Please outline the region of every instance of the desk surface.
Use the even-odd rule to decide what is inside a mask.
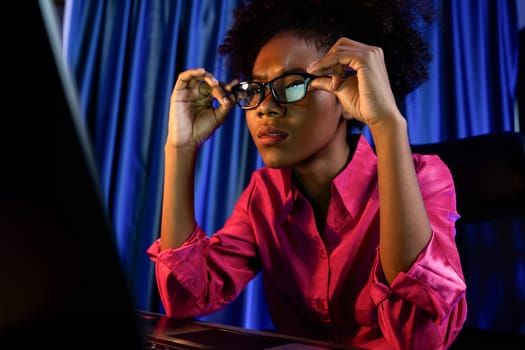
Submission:
[[[142,311],[138,311],[138,324],[150,345],[152,349],[217,349],[240,350],[310,350],[357,349],[351,347],[301,338],[282,335],[270,332],[252,330],[226,325],[195,321],[182,321],[169,318],[159,314]]]

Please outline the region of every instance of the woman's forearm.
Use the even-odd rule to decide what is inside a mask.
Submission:
[[[371,130],[375,143],[378,160],[378,178],[380,209],[380,259],[387,282],[391,283],[398,273],[407,271],[428,242],[431,235],[431,228],[415,170],[407,132],[406,120],[400,115],[396,117],[384,119],[379,125],[375,125]]]
[[[195,228],[194,197],[194,183],[195,165],[197,153],[196,148],[188,147],[179,148],[169,145],[165,145],[165,154],[164,187],[163,193],[161,227],[161,250],[168,248],[179,248]]]

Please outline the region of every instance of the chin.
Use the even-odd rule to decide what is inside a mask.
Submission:
[[[266,167],[267,167],[275,169],[279,169],[289,167],[278,162],[269,162],[263,161]]]
[[[277,159],[273,157],[266,157],[262,156],[263,163],[268,167],[271,168],[277,169],[289,167],[291,164],[288,162],[286,162],[281,159]]]
[[[276,169],[293,167],[298,164],[303,154],[298,152],[300,151],[281,148],[263,148],[258,150],[260,155],[263,162],[267,167]]]

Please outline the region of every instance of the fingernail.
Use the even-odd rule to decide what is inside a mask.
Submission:
[[[318,60],[314,60],[316,61],[311,62],[309,66],[307,67],[310,67],[314,65],[318,62]]]
[[[312,68],[313,67],[316,65],[317,61],[315,61],[311,63],[306,69],[308,71],[310,71]]]

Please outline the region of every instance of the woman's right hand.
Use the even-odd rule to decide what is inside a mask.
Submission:
[[[170,104],[168,134],[166,146],[181,148],[186,147],[196,148],[212,135],[213,132],[223,123],[234,104],[232,97],[229,97],[226,90],[229,85],[223,88],[220,83],[213,75],[202,68],[190,69],[179,74],[177,81],[171,95]],[[214,108],[213,103],[215,98],[220,104]]]

